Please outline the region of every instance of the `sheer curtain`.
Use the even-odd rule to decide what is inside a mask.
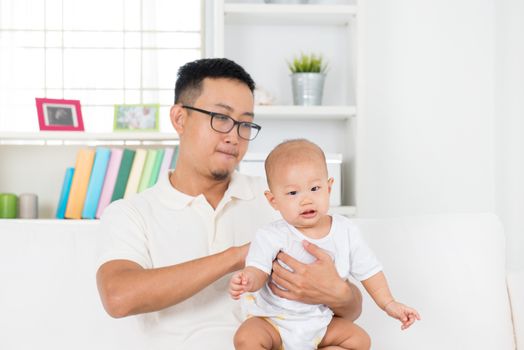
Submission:
[[[39,131],[34,97],[80,100],[86,132],[108,132],[112,130],[114,110],[114,104],[160,103],[161,107],[160,114],[160,126],[163,131],[171,130],[167,116],[169,107],[172,103],[177,68],[186,62],[203,56],[202,41],[202,1],[188,0],[0,0],[0,131]]]

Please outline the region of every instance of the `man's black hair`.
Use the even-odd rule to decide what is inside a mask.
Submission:
[[[255,87],[255,83],[249,74],[239,65],[233,61],[225,58],[207,58],[201,59],[187,63],[179,68],[175,88],[175,104],[182,102],[188,104],[192,104],[196,98],[200,95],[202,87],[202,81],[206,78],[223,78],[236,80],[247,85],[253,94]]]

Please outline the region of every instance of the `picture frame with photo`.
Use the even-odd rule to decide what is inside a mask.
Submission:
[[[45,98],[35,98],[38,116],[39,126],[40,130],[65,131],[84,131],[84,126],[82,117],[80,101],[78,100],[53,99]]]
[[[113,131],[159,131],[159,116],[160,104],[118,104],[114,106],[114,124]]]

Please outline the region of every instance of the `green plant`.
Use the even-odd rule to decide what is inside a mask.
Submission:
[[[307,55],[303,53],[298,57],[295,57],[292,63],[288,62],[288,67],[292,73],[325,73],[327,69],[327,63],[323,62],[323,57],[320,55],[311,54]]]

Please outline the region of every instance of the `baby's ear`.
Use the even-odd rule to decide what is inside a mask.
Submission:
[[[331,193],[331,190],[334,182],[334,178],[332,177],[331,176],[328,180],[328,193]]]
[[[264,193],[265,196],[270,205],[276,210],[278,210],[276,206],[275,196],[269,191],[267,189]]]

